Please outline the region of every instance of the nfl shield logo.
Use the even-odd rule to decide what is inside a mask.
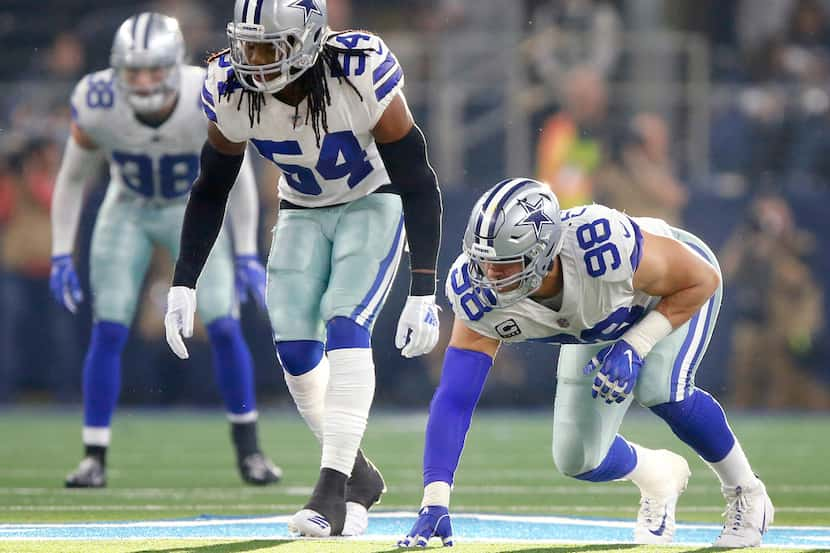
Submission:
[[[570,323],[568,319],[564,318],[559,318],[557,321],[557,325],[561,327],[562,328],[568,328]]]

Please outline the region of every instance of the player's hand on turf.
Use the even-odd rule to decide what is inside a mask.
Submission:
[[[261,309],[266,310],[265,291],[266,293],[266,273],[264,268],[257,255],[238,255],[235,261],[235,280],[237,293],[239,300],[243,303],[247,301],[249,293]]]
[[[196,290],[185,286],[172,286],[168,292],[167,309],[164,321],[167,341],[170,347],[177,356],[182,359],[189,359],[189,354],[182,338],[192,338],[196,305]]]
[[[408,534],[397,542],[398,547],[426,547],[430,538],[435,537],[441,538],[444,546],[449,547],[453,546],[453,536],[451,520],[447,507],[439,506],[425,506],[419,512],[418,518],[411,529]]]
[[[395,344],[401,351],[402,356],[409,358],[419,356],[430,352],[438,342],[439,330],[438,307],[435,302],[435,294],[426,296],[409,296],[403,309],[398,322]]]
[[[592,393],[592,398],[601,397],[608,403],[622,403],[632,391],[636,383],[639,371],[643,364],[643,360],[626,340],[620,340],[615,343],[600,350],[584,369],[584,374],[589,375],[599,368],[593,382]]]
[[[50,277],[50,287],[52,295],[57,302],[62,305],[73,314],[77,311],[77,306],[83,299],[83,294],[75,268],[70,254],[65,254],[52,257],[52,261]]]

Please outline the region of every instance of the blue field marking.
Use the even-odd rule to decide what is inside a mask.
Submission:
[[[160,539],[292,539],[286,525],[290,516],[221,518],[204,516],[195,519],[152,521],[49,524],[0,524],[0,540],[44,540],[67,539],[75,540]],[[522,516],[467,514],[455,514],[452,519],[457,543],[481,541],[486,542],[591,543],[631,543],[634,522],[549,516]],[[765,537],[764,546],[812,548],[830,548],[830,527],[777,527],[773,526]],[[415,513],[400,512],[372,513],[367,533],[360,539],[375,541],[394,541],[407,532],[416,517]],[[704,545],[712,543],[720,531],[720,525],[678,524],[675,541],[676,545]]]

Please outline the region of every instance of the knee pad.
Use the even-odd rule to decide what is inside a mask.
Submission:
[[[310,340],[298,340],[296,341],[284,341],[275,343],[278,358],[284,370],[293,376],[299,376],[310,371],[318,365],[323,356],[324,346],[322,342]]]
[[[371,336],[369,330],[360,325],[354,321],[346,317],[335,317],[327,322],[327,335],[326,350],[329,351],[339,349],[362,348],[371,348]]]
[[[681,440],[692,448],[705,460],[709,462],[718,462],[726,456],[735,444],[735,437],[728,425],[723,409],[713,397],[702,389],[696,388],[687,398],[678,402],[665,403],[651,407],[651,411],[664,420]]]

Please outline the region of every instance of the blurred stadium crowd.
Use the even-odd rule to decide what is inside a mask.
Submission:
[[[424,125],[444,193],[446,226],[439,268],[445,272],[458,250],[465,217],[476,194],[515,170],[547,181],[565,206],[597,201],[634,214],[660,217],[700,235],[718,251],[728,286],[720,326],[698,377],[703,385],[736,407],[830,410],[830,332],[826,323],[830,305],[830,129],[830,0],[765,0],[762,10],[754,0],[559,0],[328,0],[331,27],[376,30],[400,53],[417,115]],[[0,401],[77,401],[80,397],[80,373],[90,325],[88,304],[74,317],[55,304],[49,295],[51,194],[70,120],[68,97],[75,83],[87,72],[107,66],[111,39],[118,24],[134,12],[151,9],[179,17],[194,64],[225,45],[224,29],[232,4],[218,0],[162,0],[154,3],[44,0],[33,15],[30,1],[6,0],[0,15],[0,40],[7,62],[0,66],[0,221]],[[189,364],[178,362],[164,344],[162,319],[172,260],[158,257],[148,278],[144,299],[124,361],[122,402],[137,404],[209,404],[217,401],[208,372],[208,348],[198,346]],[[379,405],[425,405],[437,380],[442,348],[422,360],[402,360],[393,346],[393,328],[405,289],[400,278],[375,334]],[[553,390],[551,349],[530,346],[507,351],[498,361],[483,402],[492,405],[549,405]],[[490,98],[460,104],[450,129],[445,128],[454,82],[442,93],[432,86],[449,58],[468,60],[497,48],[516,54],[519,89],[500,96],[502,68],[486,63],[478,93]],[[266,402],[288,401],[264,314],[244,305],[244,324],[256,361],[259,396]],[[266,251],[276,213],[275,174],[261,165],[261,252]],[[84,276],[93,214],[103,195],[105,170],[98,187],[89,191],[77,260]],[[495,113],[497,130],[490,135],[476,131],[484,113]],[[445,308],[443,331],[449,335],[449,310]],[[511,118],[515,113],[528,121],[525,129]]]

